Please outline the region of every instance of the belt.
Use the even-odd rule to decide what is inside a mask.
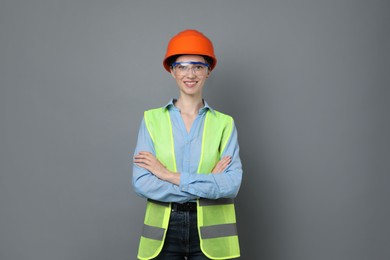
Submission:
[[[188,202],[186,203],[181,204],[179,203],[171,203],[172,212],[173,211],[183,211],[196,212],[197,210],[197,203],[193,202]]]

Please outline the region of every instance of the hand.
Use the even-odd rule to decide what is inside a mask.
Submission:
[[[134,157],[134,163],[138,166],[148,170],[149,171],[153,174],[157,176],[158,178],[163,179],[164,174],[165,174],[169,171],[162,164],[152,153],[148,152],[141,151],[140,153],[135,156]]]
[[[160,179],[169,182],[173,184],[178,185],[180,184],[180,174],[169,171],[152,153],[148,152],[141,151],[140,153],[135,156],[134,157],[134,163],[138,166],[143,168],[147,170]]]
[[[218,173],[222,173],[224,171],[231,161],[231,157],[230,156],[226,156],[224,157],[217,163],[212,171],[213,174]]]

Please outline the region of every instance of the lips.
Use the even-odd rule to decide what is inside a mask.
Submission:
[[[184,84],[189,88],[190,88],[194,87],[197,83],[197,81],[184,81]]]

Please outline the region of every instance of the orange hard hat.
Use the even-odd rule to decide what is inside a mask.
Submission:
[[[213,45],[209,38],[200,32],[196,30],[185,30],[172,37],[169,42],[163,63],[165,69],[170,73],[170,64],[168,64],[169,58],[173,56],[180,55],[189,54],[205,56],[209,57],[212,61],[212,64],[210,64],[210,71],[213,70],[216,65],[217,61],[216,57],[215,57]]]

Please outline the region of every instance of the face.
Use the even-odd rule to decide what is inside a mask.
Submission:
[[[198,96],[202,96],[202,90],[205,83],[210,73],[209,71],[203,76],[201,76],[194,74],[193,70],[189,69],[184,75],[180,75],[171,69],[171,74],[175,79],[179,88],[180,94],[181,95]],[[175,62],[199,62],[206,63],[205,59],[201,56],[197,55],[182,55],[177,58]]]

